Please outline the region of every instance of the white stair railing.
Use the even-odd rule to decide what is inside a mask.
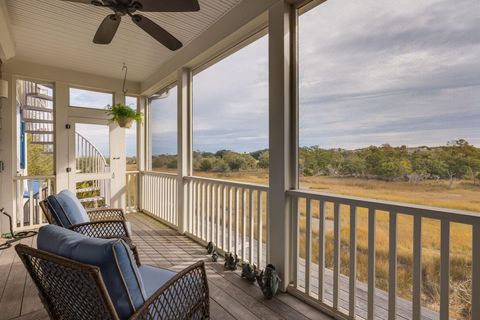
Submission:
[[[75,139],[76,171],[77,174],[85,174],[108,173],[110,168],[105,158],[95,145],[78,132],[75,132]],[[77,195],[83,204],[88,207],[106,206],[109,202],[110,192],[110,182],[100,179],[77,182]]]

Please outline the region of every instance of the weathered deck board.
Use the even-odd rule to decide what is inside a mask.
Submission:
[[[264,300],[259,288],[255,285],[250,285],[240,278],[239,272],[233,272],[225,271],[221,263],[207,262],[207,272],[209,280],[211,303],[211,318],[220,320],[239,319],[280,319],[321,320],[332,319],[288,294],[282,294],[269,301]],[[193,241],[147,216],[142,214],[129,214],[128,219],[132,222],[133,239],[138,248],[142,263],[179,270],[199,260],[209,261],[209,257],[205,253],[205,249]],[[0,320],[9,319],[27,320],[34,319],[49,319],[41,304],[33,284],[16,254],[13,248],[0,252]],[[34,237],[21,241],[31,246],[37,241]]]

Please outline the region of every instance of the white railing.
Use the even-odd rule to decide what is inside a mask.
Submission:
[[[289,291],[339,318],[353,318],[359,316],[366,319],[380,318],[385,319],[405,318],[416,319],[448,319],[452,278],[450,280],[450,249],[451,243],[450,230],[453,223],[467,225],[472,233],[472,280],[471,287],[472,319],[480,319],[480,216],[476,213],[391,202],[314,192],[296,191],[288,191],[292,199],[293,212],[292,227],[292,258],[291,262],[293,283]],[[438,222],[440,229],[439,257],[440,280],[439,313],[422,307],[422,222],[426,219],[432,219]],[[398,217],[408,217],[413,220],[412,257],[412,296],[410,302],[397,296],[397,252],[398,238],[404,241],[405,234],[398,235]],[[388,223],[386,229],[388,233],[388,291],[383,292],[376,287],[376,249],[379,245],[375,237],[379,214],[388,216]],[[361,211],[368,227],[368,258],[366,258],[368,266],[368,282],[366,286],[357,280],[357,258],[358,215]],[[343,254],[348,254],[348,276],[342,275],[340,266]],[[331,246],[333,241],[333,252],[330,257],[330,268],[326,268],[326,241]],[[313,249],[314,243],[319,256],[314,260]],[[340,224],[347,221],[346,229]],[[361,237],[367,237],[364,232]]]
[[[138,197],[139,199],[139,171],[126,171],[126,205],[125,207],[127,212],[136,212],[139,208]]]
[[[94,144],[79,133],[75,132],[76,173],[77,185],[76,183],[77,196],[85,207],[101,207],[109,205],[110,197],[110,183],[109,179],[95,179],[97,174],[104,174],[110,172],[110,167],[103,155]]]
[[[186,177],[185,181],[188,186],[188,213],[187,229],[191,235],[200,240],[206,242],[213,241],[221,253],[231,252],[238,255],[241,260],[254,264],[263,268],[268,260],[266,247],[267,233],[268,187],[263,185],[235,182],[197,177]]]
[[[103,173],[108,172],[109,169],[106,160],[100,151],[87,139],[77,132],[75,134],[75,145],[76,149],[75,153],[76,157],[76,167],[77,173],[80,173],[84,174],[89,173]]]
[[[15,195],[16,203],[12,217],[14,231],[37,228],[46,222],[39,204],[45,198],[54,193],[55,183],[55,176],[18,176],[14,178],[15,188]]]
[[[177,175],[157,172],[142,172],[140,176],[141,182],[141,210],[157,218],[173,227],[178,227],[177,195],[178,183]]]

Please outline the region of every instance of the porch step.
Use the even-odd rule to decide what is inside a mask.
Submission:
[[[48,101],[53,101],[53,97],[44,94],[36,93],[28,93],[27,96],[34,98],[35,98]]]
[[[92,197],[82,198],[78,200],[82,203],[89,202],[103,201],[104,199],[104,197],[100,196],[93,196],[95,197]]]
[[[21,106],[22,110],[34,111],[50,113],[53,113],[53,109],[43,107],[27,105]]]
[[[84,188],[81,188],[76,190],[77,195],[79,193],[87,192],[98,191],[102,188],[98,187],[88,187]]]
[[[23,118],[23,121],[29,123],[40,123],[53,124],[53,120],[37,119],[27,118]]]

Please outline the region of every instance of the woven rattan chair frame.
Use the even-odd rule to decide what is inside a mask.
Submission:
[[[98,319],[119,319],[109,296],[98,267],[84,264],[46,252],[20,244],[14,247],[39,291],[39,295],[51,319],[85,320]]]
[[[137,248],[135,246],[128,233],[125,219],[122,209],[117,209],[104,208],[100,209],[95,209],[87,212],[91,220],[91,222],[73,225],[67,228],[90,237],[109,239],[116,238],[123,239],[129,246],[133,254],[138,265],[141,264]],[[56,221],[53,216],[53,214],[50,210],[46,200],[42,200],[40,204],[48,223],[57,225]]]
[[[118,319],[118,318],[98,267],[84,264],[20,244],[15,248],[37,287],[42,301],[52,319],[84,320],[101,319]],[[209,291],[204,262],[199,261],[180,272],[161,287],[145,302],[143,306],[132,315],[129,319],[154,320],[164,320],[209,319]]]

